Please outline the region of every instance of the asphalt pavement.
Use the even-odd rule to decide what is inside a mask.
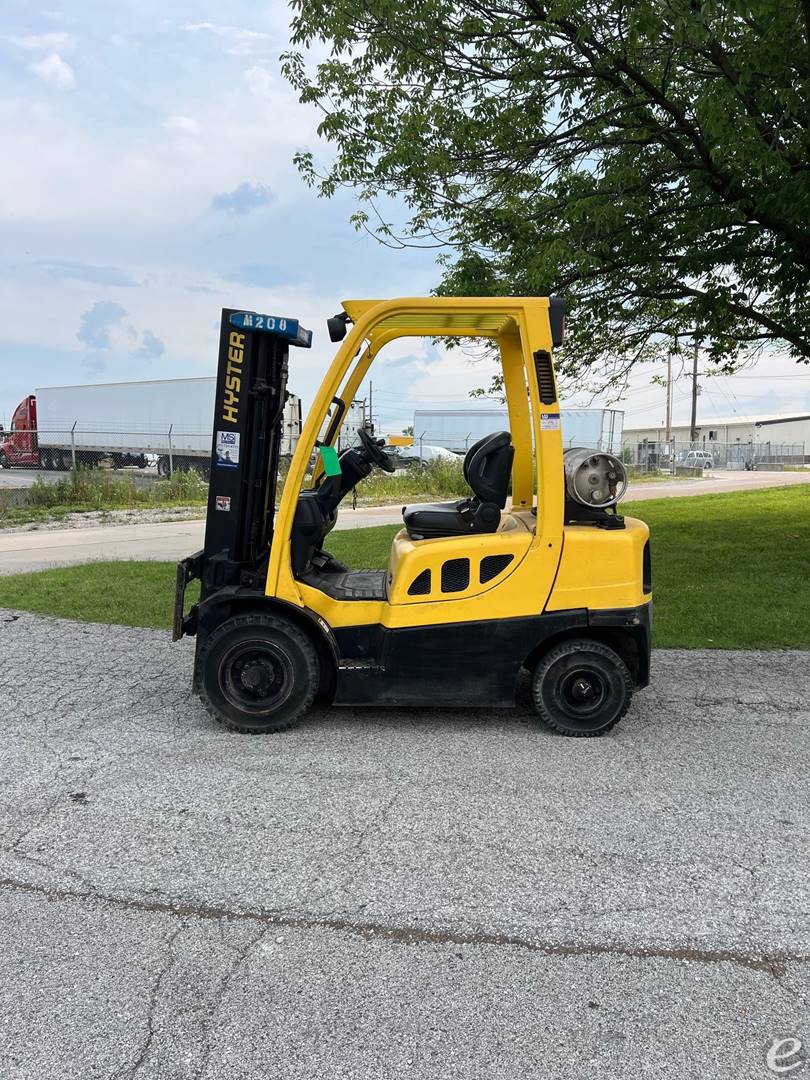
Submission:
[[[0,469],[0,490],[11,490],[28,488],[32,486],[38,477],[43,481],[50,482],[65,478],[65,473],[52,470],[13,468]]]
[[[808,1007],[808,751],[810,668],[806,653],[663,652],[655,654],[653,680],[612,734],[598,740],[568,740],[535,728],[529,710],[316,710],[299,729],[271,737],[234,736],[217,727],[189,692],[193,641],[170,644],[167,633],[68,622],[0,611],[0,699],[3,705],[0,901],[0,1078],[18,1080],[194,1078],[200,1080],[527,1078],[754,1078],[780,1075],[766,1065],[803,1062],[773,1039],[810,1040]]]

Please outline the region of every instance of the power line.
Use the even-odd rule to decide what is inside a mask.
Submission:
[[[810,379],[810,374],[786,375],[747,375],[740,373],[699,372],[702,377],[735,379],[739,380],[743,379],[748,380],[765,380],[769,381],[780,380]]]

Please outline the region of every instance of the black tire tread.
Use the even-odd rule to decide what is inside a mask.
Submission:
[[[554,731],[573,738],[589,738],[598,737],[610,731],[626,714],[631,704],[634,685],[632,677],[624,661],[613,649],[594,639],[579,638],[566,640],[555,646],[542,656],[536,665],[532,681],[532,699],[536,712],[545,725]],[[607,725],[595,731],[573,730],[559,723],[545,708],[539,688],[543,675],[559,657],[580,653],[584,649],[595,652],[615,665],[622,677],[625,688],[625,699],[624,704],[617,716]]]
[[[275,733],[290,729],[299,724],[303,716],[313,703],[318,688],[320,673],[317,655],[310,638],[287,619],[270,614],[255,613],[230,617],[206,637],[203,648],[196,650],[195,660],[194,681],[200,688],[200,698],[207,712],[222,726],[237,733],[256,735]],[[221,715],[209,701],[203,689],[205,661],[213,646],[223,637],[242,626],[259,626],[272,628],[286,635],[298,644],[305,658],[309,676],[307,693],[294,714],[278,722],[269,721],[265,724],[249,726],[243,725]]]

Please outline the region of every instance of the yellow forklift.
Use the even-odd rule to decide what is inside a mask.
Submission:
[[[628,709],[633,691],[648,684],[652,601],[649,531],[643,521],[619,516],[616,506],[628,482],[623,464],[610,453],[584,449],[564,450],[552,354],[564,337],[564,303],[559,297],[435,298],[348,301],[328,325],[331,341],[341,342],[307,417],[277,505],[276,490],[290,347],[310,347],[313,335],[293,319],[227,309],[222,314],[205,548],[178,565],[173,637],[196,633],[194,687],[213,716],[231,730],[252,733],[278,732],[299,721],[317,697],[335,705],[512,707],[521,671],[528,670],[536,713],[550,727],[569,736],[597,736],[611,729]],[[382,440],[361,429],[357,443],[338,454],[335,448],[343,420],[375,358],[391,341],[407,337],[486,339],[497,346],[511,430],[496,432],[470,446],[462,466],[470,495],[455,502],[405,506],[386,570],[351,570],[329,554],[326,545],[343,499],[374,469],[395,470]],[[185,613],[185,586],[200,578],[200,600]]]

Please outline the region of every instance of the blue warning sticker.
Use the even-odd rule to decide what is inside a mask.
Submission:
[[[239,454],[240,436],[238,432],[217,431],[215,450],[215,461],[217,466],[237,468],[239,461]]]

